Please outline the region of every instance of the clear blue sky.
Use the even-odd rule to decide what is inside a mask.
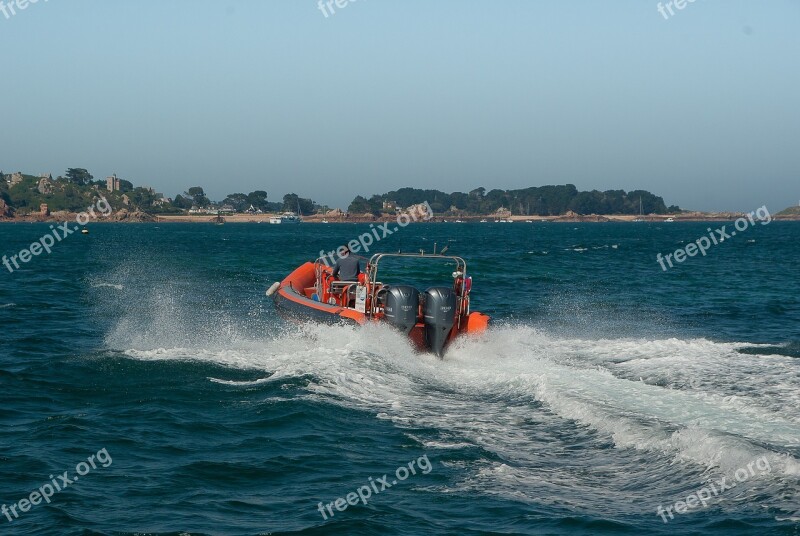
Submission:
[[[652,0],[481,0],[359,0],[325,18],[314,0],[42,0],[7,19],[0,13],[0,170],[62,174],[67,167],[85,167],[98,178],[114,173],[139,185],[150,185],[171,196],[197,184],[217,200],[232,192],[265,189],[274,201],[291,191],[333,206],[346,206],[354,195],[380,193],[403,186],[436,188],[447,191],[573,183],[580,189],[647,189],[684,208],[752,210],[766,203],[775,212],[800,201],[800,7],[798,0],[695,0],[666,21]]]

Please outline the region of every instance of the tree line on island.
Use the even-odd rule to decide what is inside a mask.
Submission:
[[[376,214],[391,207],[408,207],[420,203],[429,202],[435,213],[472,216],[494,214],[504,209],[515,215],[528,216],[559,216],[571,211],[578,214],[598,214],[611,215],[634,214],[657,214],[676,213],[682,210],[676,206],[666,206],[662,198],[644,190],[579,191],[573,184],[535,187],[513,190],[508,190],[477,188],[467,193],[459,192],[447,193],[437,190],[404,188],[381,195],[374,195],[368,199],[358,195],[349,206],[349,212],[358,214],[367,213]]]
[[[147,186],[136,186],[131,182],[114,176],[97,181],[85,168],[69,168],[64,175],[54,179],[48,175],[35,176],[16,173],[10,175],[0,172],[0,199],[10,211],[21,215],[38,212],[43,203],[52,211],[81,212],[102,194],[115,210],[126,209],[156,214],[209,213],[217,212],[244,213],[298,212],[304,216],[328,213],[330,208],[293,193],[286,194],[280,201],[270,202],[267,191],[259,190],[248,193],[231,193],[218,203],[210,200],[202,187],[196,186],[170,199]],[[475,216],[494,214],[504,211],[523,216],[557,216],[572,212],[579,214],[663,214],[681,212],[678,206],[666,206],[662,198],[644,190],[579,191],[574,185],[568,184],[509,190],[477,188],[468,192],[446,192],[429,189],[405,188],[369,197],[357,195],[346,209],[348,213],[360,216],[390,214],[421,203],[429,203],[435,213],[444,215]]]
[[[258,190],[248,193],[232,193],[220,202],[211,201],[201,186],[195,186],[171,199],[147,186],[136,186],[131,182],[115,176],[97,180],[85,168],[69,168],[63,175],[55,178],[48,174],[37,176],[20,173],[9,174],[0,172],[0,200],[9,212],[0,216],[13,214],[22,215],[38,213],[43,205],[47,205],[49,211],[81,212],[93,204],[98,197],[105,197],[114,210],[142,211],[151,214],[180,214],[192,212],[244,212],[263,213],[301,210],[306,215],[328,207],[321,207],[309,199],[304,199],[293,193],[285,195],[281,201],[270,202],[266,191]]]

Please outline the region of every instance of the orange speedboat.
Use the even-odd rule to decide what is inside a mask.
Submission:
[[[343,322],[361,324],[373,321],[387,322],[408,335],[419,349],[430,351],[441,357],[449,343],[461,334],[480,333],[487,329],[490,318],[482,313],[470,311],[470,293],[473,281],[467,274],[466,261],[453,255],[397,254],[374,254],[358,281],[338,281],[333,278],[332,269],[322,258],[303,264],[286,277],[282,282],[274,284],[266,293],[274,299],[279,310],[292,315],[332,323]],[[412,285],[382,282],[379,277],[380,263],[388,258],[404,261],[414,259],[439,260],[447,264],[454,263],[451,285],[430,287],[422,293]]]

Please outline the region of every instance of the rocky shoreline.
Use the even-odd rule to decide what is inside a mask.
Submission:
[[[676,222],[705,222],[732,221],[747,215],[739,212],[729,212],[709,213],[695,212],[667,215],[646,215],[641,217],[632,215],[583,215],[570,212],[560,216],[514,216],[502,218],[513,222],[594,223],[619,222],[633,222],[638,219],[653,223],[666,223],[667,218],[671,218]],[[88,224],[101,223],[215,223],[216,215],[154,215],[139,211],[119,210],[106,217],[91,218]],[[374,217],[365,215],[329,217],[315,215],[303,217],[304,223],[363,223],[376,223],[395,221],[395,216]],[[78,213],[64,212],[56,212],[46,216],[37,214],[17,217],[0,216],[0,223],[53,223],[76,220]],[[456,222],[475,223],[485,220],[492,223],[498,219],[496,215],[457,217],[436,216],[427,221],[431,223],[452,223]],[[269,223],[270,218],[276,216],[271,214],[253,215],[245,214],[224,215],[225,223]],[[772,219],[783,221],[800,221],[800,212],[781,215],[774,215]]]
[[[88,223],[148,223],[157,221],[155,216],[139,211],[118,210],[107,216],[97,214],[93,217],[89,216]],[[56,223],[68,221],[76,221],[79,215],[84,213],[76,213],[64,211],[58,211],[48,215],[38,214],[34,214],[22,216],[8,216],[0,217],[0,222],[13,223]]]

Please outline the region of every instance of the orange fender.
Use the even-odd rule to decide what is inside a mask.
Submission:
[[[489,326],[490,320],[489,316],[479,312],[473,312],[468,316],[465,331],[467,333],[472,333],[477,334],[485,332]]]

